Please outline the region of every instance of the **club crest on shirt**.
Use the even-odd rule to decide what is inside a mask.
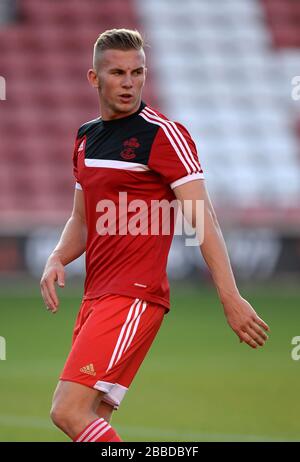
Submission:
[[[133,137],[129,139],[124,141],[123,144],[124,149],[121,151],[120,155],[123,159],[128,160],[130,160],[136,157],[135,149],[141,146],[137,138]]]

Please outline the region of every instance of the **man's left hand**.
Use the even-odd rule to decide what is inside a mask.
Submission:
[[[227,321],[230,326],[240,339],[240,342],[245,342],[251,347],[255,349],[259,346],[263,347],[269,336],[264,331],[270,331],[269,327],[257,314],[251,305],[244,299],[240,296],[237,297],[223,303],[224,311]]]

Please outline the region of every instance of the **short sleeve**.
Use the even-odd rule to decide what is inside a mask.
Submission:
[[[188,131],[185,127],[178,123],[167,121],[161,125],[157,133],[152,146],[148,166],[162,177],[164,182],[169,184],[172,189],[187,182],[197,179],[204,179],[204,175],[200,163],[196,146]]]

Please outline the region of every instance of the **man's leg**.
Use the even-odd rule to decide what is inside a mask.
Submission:
[[[77,383],[66,381],[60,381],[54,393],[51,415],[52,421],[74,441],[78,439],[82,441],[121,441],[117,434],[104,418],[98,417],[97,412],[101,398],[104,393],[83,385]],[[86,434],[86,438],[82,437]]]
[[[98,416],[103,418],[109,423],[111,419],[113,411],[114,411],[114,407],[105,402],[100,402],[100,404],[99,404],[96,412]]]

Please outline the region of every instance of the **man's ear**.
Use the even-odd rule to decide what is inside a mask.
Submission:
[[[99,78],[97,75],[96,71],[93,69],[89,69],[87,73],[87,78],[91,86],[95,88],[99,88],[100,87],[100,83]]]

